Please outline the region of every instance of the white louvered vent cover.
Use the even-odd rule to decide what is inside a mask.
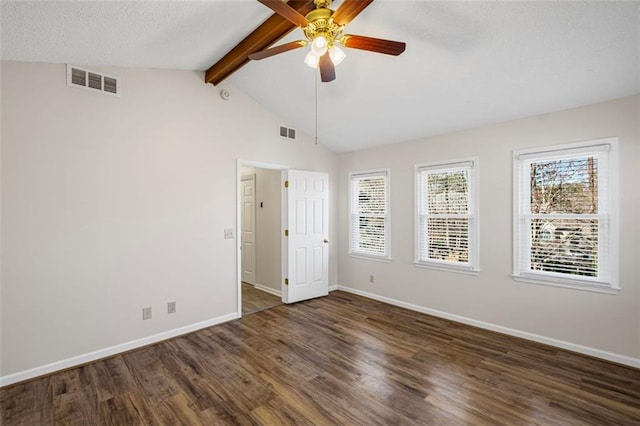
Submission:
[[[288,128],[284,126],[280,126],[280,133],[279,133],[281,137],[290,139],[295,140],[296,138],[296,129],[290,128]]]
[[[84,69],[68,64],[67,67],[67,85],[74,86],[96,91],[99,91],[106,94],[120,96],[120,84],[119,79]]]

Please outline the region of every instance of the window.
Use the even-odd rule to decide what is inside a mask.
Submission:
[[[476,186],[476,177],[477,159],[452,162],[416,165],[416,264],[424,266],[474,273],[478,271],[478,254]]]
[[[389,248],[389,172],[384,170],[350,174],[350,254],[369,256],[388,259],[390,257]]]
[[[516,279],[540,283],[611,292],[617,291],[617,266],[613,264],[617,258],[616,250],[618,225],[612,210],[616,200],[612,189],[617,187],[615,172],[617,168],[613,163],[617,149],[617,138],[583,143],[514,152],[514,275]]]

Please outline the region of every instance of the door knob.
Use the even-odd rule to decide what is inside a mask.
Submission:
[[[323,239],[325,240],[322,242],[327,243],[329,242],[328,239]]]

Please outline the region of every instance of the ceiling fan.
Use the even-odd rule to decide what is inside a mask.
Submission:
[[[205,82],[216,85],[251,60],[259,60],[309,45],[311,48],[305,59],[307,65],[320,69],[321,80],[326,83],[335,79],[335,66],[341,62],[346,55],[339,46],[398,56],[405,51],[406,43],[358,35],[342,34],[346,26],[374,0],[344,0],[335,11],[330,8],[332,0],[291,0],[287,2],[280,0],[257,0],[272,10],[274,14],[217,62],[208,69],[205,76]],[[292,42],[269,48],[276,42],[298,26],[302,29],[306,39]]]
[[[364,50],[397,56],[405,51],[406,43],[357,35],[343,34],[344,27],[374,0],[344,0],[337,10],[330,9],[331,0],[314,0],[316,8],[304,16],[281,0],[257,0],[303,30],[306,40],[300,40],[252,53],[248,57],[253,60],[259,60],[309,45],[311,48],[305,59],[305,63],[311,67],[320,68],[321,82],[329,82],[335,80],[335,68],[346,56],[343,50],[339,48],[338,44],[344,47]]]

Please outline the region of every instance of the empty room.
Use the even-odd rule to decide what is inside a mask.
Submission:
[[[217,425],[640,425],[640,245],[640,1],[227,0],[203,1],[1,1],[0,13],[0,425]]]

